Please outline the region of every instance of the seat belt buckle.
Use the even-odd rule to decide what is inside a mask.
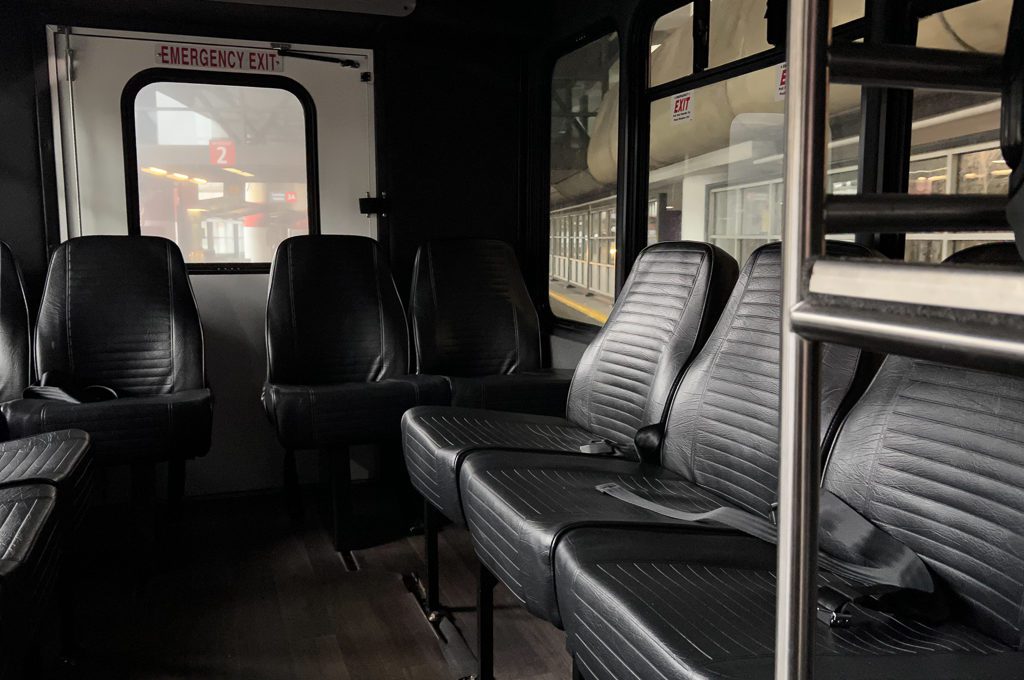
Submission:
[[[773,502],[770,507],[770,510],[768,514],[769,521],[775,526],[778,526],[778,514],[779,502]]]
[[[594,440],[579,447],[581,453],[591,455],[613,455],[617,452],[610,442],[606,440]]]
[[[847,595],[828,585],[823,585],[818,587],[818,595],[816,613],[818,620],[832,628],[846,628],[850,626],[855,614],[849,609],[852,602]]]
[[[831,628],[848,628],[853,620],[853,615],[847,611],[845,605],[839,610],[832,611],[822,607],[819,603],[817,611],[817,619]]]

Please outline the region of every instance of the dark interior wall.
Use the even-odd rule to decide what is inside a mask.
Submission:
[[[4,205],[0,236],[11,243],[25,268],[33,307],[38,298],[47,260],[46,225],[55,219],[53,196],[47,201],[42,191],[43,174],[53,162],[49,149],[40,154],[36,102],[49,106],[45,69],[45,24],[52,24],[199,35],[244,39],[369,47],[376,50],[377,74],[376,96],[380,188],[389,195],[389,213],[382,223],[401,290],[406,293],[414,250],[424,239],[451,236],[486,236],[517,242],[522,211],[523,101],[521,95],[525,56],[541,30],[535,3],[469,3],[458,0],[420,0],[413,14],[402,19],[191,0],[41,0],[6,0],[0,19],[0,116],[0,205]]]
[[[33,59],[34,49],[21,12],[6,9],[0,11],[0,119],[0,227],[0,238],[8,242],[18,256],[25,276],[29,295],[32,300],[38,299],[46,266],[46,253],[41,180],[40,153],[37,138],[36,109],[36,88]]]
[[[484,41],[444,41],[408,29],[401,38],[390,41],[379,69],[382,84],[377,102],[389,124],[380,142],[388,159],[389,213],[386,219],[396,279],[403,296],[407,293],[416,248],[425,240],[452,237],[498,238],[516,243],[520,216],[522,99],[523,53],[516,38],[495,35]]]

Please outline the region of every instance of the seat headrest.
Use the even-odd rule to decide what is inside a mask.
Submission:
[[[950,264],[963,264],[986,265],[1013,267],[1024,267],[1024,263],[1013,241],[986,243],[970,247],[955,253],[947,258],[943,263]]]

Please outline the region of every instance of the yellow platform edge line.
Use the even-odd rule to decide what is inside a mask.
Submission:
[[[603,324],[607,321],[609,316],[598,311],[574,301],[567,297],[555,292],[549,290],[549,296],[560,303],[578,312]]]

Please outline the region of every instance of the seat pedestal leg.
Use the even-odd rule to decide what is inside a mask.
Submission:
[[[288,513],[293,526],[301,525],[303,518],[303,509],[298,476],[296,456],[294,449],[286,449],[283,464],[283,476],[286,504]]]
[[[431,623],[438,623],[443,615],[440,601],[439,584],[438,539],[440,518],[438,512],[429,501],[424,501],[424,534],[426,565],[426,602],[427,616]]]
[[[340,552],[351,549],[351,473],[349,449],[347,446],[332,450],[328,454],[331,474],[330,487],[335,549]]]
[[[171,520],[175,522],[181,520],[182,506],[185,491],[186,469],[186,461],[182,458],[172,458],[168,463],[168,513]]]
[[[66,556],[65,563],[60,566],[57,589],[60,644],[60,653],[63,660],[66,665],[74,664],[78,653],[76,623],[76,590],[75,586],[77,574],[67,562],[68,558]]]
[[[478,670],[474,680],[494,680],[494,633],[493,629],[494,607],[494,590],[497,584],[497,578],[480,562],[478,576],[477,633],[477,648]]]

